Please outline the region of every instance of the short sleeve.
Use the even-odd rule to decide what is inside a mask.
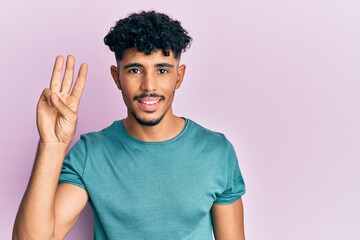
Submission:
[[[221,193],[216,195],[216,199],[213,203],[226,205],[232,203],[239,199],[239,198],[246,193],[244,180],[241,173],[239,166],[237,157],[234,148],[229,141],[226,154],[224,156],[227,158],[225,159],[227,162],[225,171],[226,185],[225,190]]]
[[[67,183],[76,185],[86,190],[86,189],[85,185],[82,179],[86,162],[86,144],[85,140],[82,136],[80,139],[73,147],[68,153],[64,161],[61,172],[59,180],[59,183]]]

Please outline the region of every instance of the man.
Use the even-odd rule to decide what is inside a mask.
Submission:
[[[174,21],[164,14],[151,11],[131,15],[117,22],[104,39],[105,43],[115,53],[117,66],[111,66],[111,74],[122,95],[127,108],[127,117],[114,123],[100,132],[85,134],[65,157],[66,153],[75,132],[79,102],[85,84],[87,65],[82,64],[72,90],[74,67],[74,57],[68,55],[63,80],[61,81],[64,60],[60,55],[56,59],[49,89],[45,89],[40,98],[37,109],[37,122],[40,138],[37,154],[31,178],[18,212],[14,227],[13,239],[63,239],[75,223],[86,204],[89,200],[94,213],[94,239],[192,239],[196,240],[212,239],[212,229],[217,240],[237,240],[244,239],[242,196],[245,192],[244,183],[233,147],[223,135],[203,128],[191,120],[173,115],[172,104],[175,92],[181,85],[185,74],[186,66],[180,64],[180,55],[189,45],[191,38],[178,21]]]

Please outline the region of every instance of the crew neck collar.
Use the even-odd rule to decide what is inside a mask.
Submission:
[[[123,123],[124,119],[118,121],[118,125],[123,134],[125,135],[128,140],[141,144],[150,145],[162,145],[171,144],[178,141],[183,138],[183,137],[186,133],[188,128],[189,128],[189,119],[182,117],[185,121],[185,123],[183,128],[179,134],[172,138],[168,140],[162,141],[154,141],[156,142],[150,141],[144,141],[136,138],[130,135],[127,131]]]

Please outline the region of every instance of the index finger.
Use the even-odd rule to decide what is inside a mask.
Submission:
[[[71,93],[71,96],[79,102],[84,88],[85,86],[86,79],[88,68],[87,64],[83,63],[80,67],[77,78]]]
[[[64,59],[61,55],[57,56],[55,62],[51,78],[50,85],[50,89],[54,92],[60,92],[61,88],[61,81],[62,71],[63,67]]]

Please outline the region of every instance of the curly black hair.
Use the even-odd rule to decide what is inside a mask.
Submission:
[[[115,26],[111,28],[109,32],[104,38],[104,42],[115,54],[116,58],[118,61],[122,59],[124,53],[127,49],[136,48],[138,51],[143,52],[148,55],[157,49],[161,49],[166,57],[170,55],[169,51],[171,50],[175,53],[175,58],[180,58],[182,52],[185,52],[187,48],[189,48],[192,40],[187,31],[183,29],[180,22],[172,19],[165,14],[152,11],[147,12],[143,11],[139,13],[134,13],[123,19],[117,21]]]

